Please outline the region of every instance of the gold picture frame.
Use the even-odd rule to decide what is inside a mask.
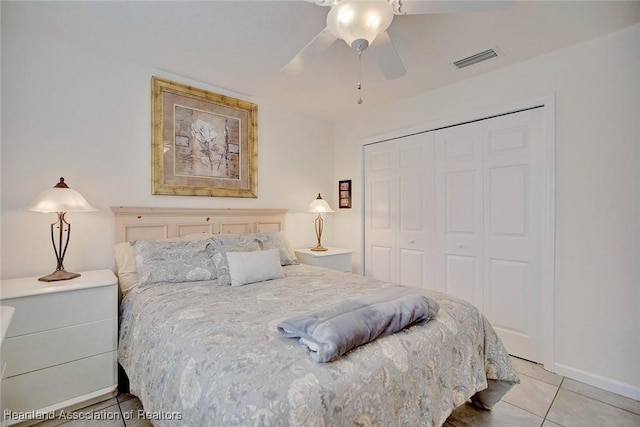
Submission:
[[[152,76],[152,194],[159,195],[226,197],[257,198],[257,105],[252,103]]]

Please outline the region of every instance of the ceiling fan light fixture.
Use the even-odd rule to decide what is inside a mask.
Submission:
[[[392,6],[387,0],[368,1],[346,0],[332,6],[330,11],[327,16],[327,26],[330,32],[335,36],[343,40],[351,47],[360,53],[368,47],[375,40],[376,36],[387,30],[393,20],[394,14]]]

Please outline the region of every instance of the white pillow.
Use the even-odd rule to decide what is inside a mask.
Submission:
[[[114,256],[116,263],[116,273],[122,297],[123,297],[131,290],[140,284],[136,266],[136,252],[134,247],[128,242],[124,242],[114,245]]]
[[[239,286],[262,281],[274,279],[283,278],[284,274],[280,262],[279,250],[274,248],[266,251],[246,252],[227,252],[226,254],[229,267],[229,272],[231,279],[231,286]]]

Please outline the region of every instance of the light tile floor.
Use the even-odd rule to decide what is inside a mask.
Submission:
[[[555,427],[559,426],[570,427],[602,427],[606,426],[627,427],[640,427],[640,402],[581,383],[546,371],[539,365],[516,358],[511,358],[522,382],[510,390],[496,406],[490,411],[479,410],[470,404],[463,405],[455,410],[445,423],[445,427],[464,427],[468,426],[481,427]]]
[[[544,370],[541,366],[516,358],[512,358],[514,365],[520,376],[522,382],[510,390],[498,404],[490,411],[476,409],[472,404],[465,404],[455,410],[445,423],[444,427],[559,427],[601,427],[605,426],[628,427],[640,427],[640,402],[553,374]],[[67,420],[63,419],[49,420],[36,426],[41,427],[52,427],[62,425],[69,427],[102,426],[109,427],[147,427],[152,425],[149,420],[139,416],[142,406],[139,400],[127,392],[113,398],[77,411],[84,419]],[[86,414],[97,413],[102,420],[88,421]]]

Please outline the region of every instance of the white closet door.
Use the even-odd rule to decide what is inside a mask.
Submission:
[[[436,243],[435,256],[436,288],[471,302],[484,314],[493,325],[510,353],[533,361],[542,362],[543,348],[541,331],[540,234],[539,225],[544,208],[541,193],[544,181],[541,154],[543,138],[542,109],[534,109],[441,130],[435,134],[435,189]]]
[[[543,139],[542,108],[497,117],[485,121],[484,173],[484,314],[493,325],[510,353],[529,360],[543,362],[541,299],[540,222],[543,216],[542,186],[544,182],[541,152]]]
[[[415,286],[433,289],[434,276],[433,249],[433,235],[434,221],[433,217],[434,179],[433,167],[434,155],[433,133],[424,133],[403,138],[398,147],[397,179],[398,185],[398,226],[396,243],[398,260],[398,270],[396,282],[408,286]]]
[[[411,286],[433,288],[433,214],[433,133],[427,133],[407,137],[397,140],[379,143],[365,147],[365,178],[365,276]]]
[[[478,309],[483,310],[483,175],[483,135],[481,122],[476,122],[436,131],[435,139],[435,287],[439,290],[464,299],[474,304]]]
[[[398,153],[392,141],[366,146],[364,151],[365,185],[365,205],[364,209],[365,237],[364,263],[365,271],[365,276],[373,277],[380,280],[389,281],[395,280],[397,267],[395,256],[395,250],[397,215],[397,199],[396,168]]]
[[[542,295],[548,284],[543,282],[549,273],[544,267],[542,250],[545,230],[549,226],[548,205],[552,200],[546,195],[544,186],[553,165],[545,165],[545,125],[543,107],[365,146],[365,275],[379,279],[439,290],[471,302],[489,319],[511,354],[538,362],[544,359]]]

